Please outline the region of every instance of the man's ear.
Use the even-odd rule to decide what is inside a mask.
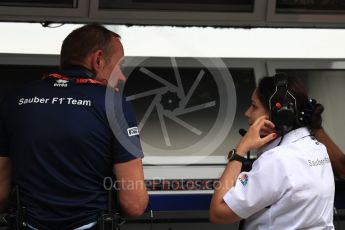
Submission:
[[[98,50],[94,52],[91,56],[91,63],[92,69],[96,72],[100,71],[103,67],[104,63],[103,52],[102,50]]]

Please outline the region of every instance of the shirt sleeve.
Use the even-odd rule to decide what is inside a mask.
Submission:
[[[0,100],[0,157],[9,157],[8,139],[5,128],[5,106],[4,99]]]
[[[288,173],[285,168],[282,159],[276,156],[279,154],[270,151],[261,155],[254,163],[251,171],[239,173],[235,186],[230,189],[225,195],[223,199],[228,206],[232,210],[239,216],[245,219],[257,212],[265,208],[270,206],[280,199],[283,195],[290,187],[290,182],[288,177]]]
[[[119,118],[117,121],[117,124],[119,128],[119,132],[116,133],[115,138],[113,152],[113,163],[120,163],[129,161],[138,158],[143,158],[144,156],[141,146],[139,134],[139,130],[138,128],[134,110],[131,103],[127,102],[123,100],[122,103],[122,114],[124,119]]]

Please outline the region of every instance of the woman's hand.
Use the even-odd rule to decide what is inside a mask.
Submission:
[[[237,153],[243,156],[249,151],[255,149],[259,148],[271,141],[275,139],[277,136],[277,134],[273,132],[275,125],[269,120],[267,115],[265,115],[260,117],[251,125],[249,129],[245,135],[241,140],[236,149],[237,149]]]

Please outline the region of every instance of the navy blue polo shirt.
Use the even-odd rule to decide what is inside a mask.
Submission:
[[[143,156],[136,127],[136,121],[130,107],[121,100],[117,100],[120,94],[109,90],[106,86],[91,83],[77,84],[72,80],[76,77],[87,78],[91,76],[88,71],[80,69],[62,72],[66,75],[70,75],[70,80],[48,78],[30,83],[6,98],[1,106],[0,129],[0,156],[10,157],[12,162],[12,173],[13,182],[19,186],[21,205],[26,206],[28,215],[28,223],[38,229],[72,229],[95,221],[102,210],[106,210],[108,194],[103,184],[106,179],[113,178],[113,164],[129,161]],[[111,127],[111,122],[115,122],[129,140],[131,145],[125,146]],[[120,113],[125,117],[124,121],[114,121],[106,114],[107,106]],[[112,106],[106,99],[108,92],[116,100],[111,100]],[[115,101],[121,101],[121,106]],[[133,130],[129,134],[128,130]]]

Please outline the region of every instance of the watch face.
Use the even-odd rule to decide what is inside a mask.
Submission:
[[[235,151],[235,149],[233,149],[229,152],[228,156],[228,160],[230,160],[234,157]]]
[[[243,162],[245,161],[245,158],[237,154],[237,153],[236,149],[234,149],[230,151],[228,155],[228,161],[232,161],[233,160]]]

